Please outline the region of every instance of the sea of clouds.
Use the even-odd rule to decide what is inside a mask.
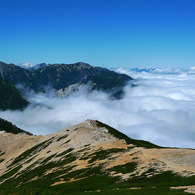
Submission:
[[[119,100],[110,100],[108,94],[101,92],[94,91],[91,93],[87,93],[87,86],[67,97],[62,98],[56,97],[54,89],[45,94],[36,94],[31,91],[26,92],[28,100],[32,103],[23,111],[0,111],[0,117],[12,122],[21,128],[38,135],[42,135],[54,133],[58,131],[81,122],[87,119],[93,119],[101,121],[119,130],[132,138],[146,140],[162,146],[182,147],[189,148],[195,148],[195,66],[187,70],[167,68],[168,69],[147,69],[143,68],[135,69],[124,69],[120,68],[115,71],[127,74],[134,78],[134,82],[137,86],[132,88],[130,84],[125,87],[125,95],[123,99]]]

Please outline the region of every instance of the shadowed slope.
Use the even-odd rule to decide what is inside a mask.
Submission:
[[[21,95],[18,89],[17,89],[13,86],[7,82],[5,81],[0,77],[0,110],[5,110],[9,109],[13,110],[20,109],[20,110],[24,108],[28,105],[28,101],[25,100]]]

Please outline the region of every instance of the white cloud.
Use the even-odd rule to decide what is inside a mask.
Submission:
[[[33,104],[23,111],[8,111],[0,112],[0,117],[4,118],[11,121],[20,127],[35,134],[46,134],[53,133],[90,118],[99,120],[112,126],[133,138],[147,140],[159,145],[165,146],[186,147],[195,148],[195,92],[194,88],[195,84],[195,75],[182,70],[178,73],[169,73],[165,71],[158,72],[154,70],[149,72],[143,71],[144,72],[130,70],[118,69],[119,72],[128,74],[137,80],[134,82],[139,86],[132,88],[128,86],[125,87],[126,94],[124,98],[120,100],[114,101],[109,100],[108,95],[102,92],[95,91],[89,95],[86,91],[86,88],[82,88],[79,92],[76,92],[70,96],[65,98],[56,98],[53,93],[47,94],[37,94],[29,93],[29,99]]]
[[[21,63],[17,65],[23,68],[28,69],[29,69],[35,66],[35,65],[29,62],[25,62],[27,63]]]
[[[39,64],[33,64],[29,62],[25,62],[27,63],[21,63],[17,65],[20,66],[22,68],[27,69],[31,69],[36,70],[40,68],[42,68],[46,66],[49,66],[50,64],[43,63]]]

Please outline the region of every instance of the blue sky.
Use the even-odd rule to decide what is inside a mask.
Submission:
[[[109,68],[126,67],[185,67],[195,66],[195,0],[66,0],[0,0],[0,60],[9,63],[18,63],[31,62],[35,64],[43,62],[50,63],[72,63],[82,61],[97,66],[104,66]]]

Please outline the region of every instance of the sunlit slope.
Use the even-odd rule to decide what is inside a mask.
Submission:
[[[17,192],[20,194],[29,192],[43,194],[60,194],[78,192],[100,192],[104,194],[114,193],[118,194],[123,193],[143,194],[143,190],[150,194],[154,194],[158,191],[166,193],[181,193],[186,189],[193,190],[193,185],[195,185],[195,150],[186,149],[163,148],[144,141],[133,140],[111,127],[98,121],[92,120],[88,120],[84,122],[54,134],[42,136],[2,133],[0,135],[0,149],[1,153],[0,160],[0,171],[1,193],[6,192]],[[169,188],[171,187],[177,187],[186,185],[185,189]],[[10,183],[12,187],[10,190]]]

